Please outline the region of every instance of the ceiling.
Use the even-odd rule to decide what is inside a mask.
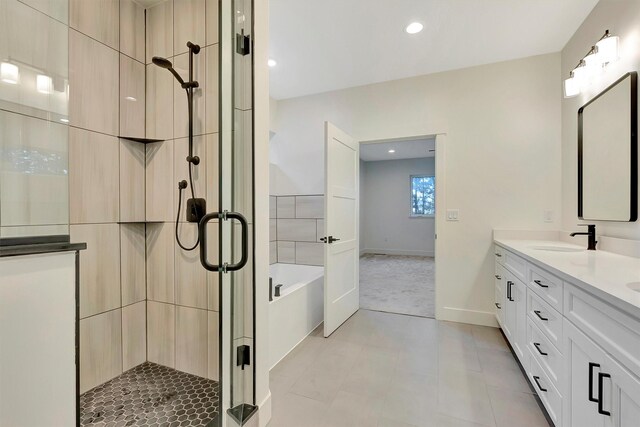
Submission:
[[[435,149],[435,137],[423,139],[369,143],[360,145],[360,159],[364,161],[377,161],[407,159],[431,157],[435,157],[435,151],[430,151]],[[394,153],[389,153],[390,148],[396,151]]]
[[[560,51],[599,0],[320,0],[270,0],[270,55],[279,64],[270,71],[271,96],[277,100],[426,74]],[[422,33],[410,36],[403,29],[413,20],[425,24]]]

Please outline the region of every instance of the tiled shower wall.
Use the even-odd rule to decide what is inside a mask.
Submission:
[[[186,94],[169,72],[152,64],[152,56],[161,56],[171,60],[176,70],[187,80],[188,76],[188,50],[186,43],[190,41],[201,46],[200,53],[194,56],[194,79],[200,83],[194,94],[194,155],[200,156],[201,162],[194,170],[195,196],[206,198],[208,211],[216,210],[218,199],[218,2],[201,0],[168,0],[150,8],[146,12],[146,128],[146,137],[165,141],[146,145],[146,187],[147,309],[148,360],[157,363],[214,380],[218,380],[218,274],[205,271],[199,263],[199,250],[189,252],[181,249],[175,241],[175,222],[177,213],[178,181],[189,178],[186,159],[188,152],[188,110]],[[190,247],[196,242],[197,225],[185,222],[185,200],[191,195],[183,194],[179,234],[184,245]],[[209,224],[209,258],[215,261],[217,254],[217,226]]]
[[[270,196],[270,263],[285,263],[324,266],[324,245],[320,240],[324,235],[324,195],[298,195],[294,196]]]
[[[71,241],[87,242],[87,250],[80,255],[80,380],[82,393],[145,361],[146,357],[145,233],[144,190],[144,145],[118,138],[118,136],[144,137],[145,98],[144,51],[144,9],[131,0],[103,0],[97,1],[69,0],[69,68],[70,72],[69,109],[69,192]]]

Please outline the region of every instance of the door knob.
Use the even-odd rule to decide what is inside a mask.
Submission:
[[[327,237],[323,237],[319,240],[325,243],[329,243],[330,244],[332,243],[341,240],[338,238],[334,238],[333,236],[329,236]]]

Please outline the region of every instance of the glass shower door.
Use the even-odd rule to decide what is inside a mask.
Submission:
[[[217,271],[219,275],[220,315],[220,344],[221,416],[222,426],[240,426],[245,424],[256,411],[254,373],[255,366],[254,325],[254,236],[253,219],[254,215],[253,114],[253,97],[252,0],[219,0],[219,34],[220,38],[219,77],[219,179],[220,185],[217,212],[208,214],[200,224],[200,234],[206,238],[208,228],[218,228],[218,239],[209,239],[208,245],[202,245],[201,260],[207,269]],[[213,259],[214,244],[218,244],[218,259]],[[207,247],[212,255],[207,258]]]

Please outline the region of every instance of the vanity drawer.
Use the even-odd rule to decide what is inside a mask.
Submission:
[[[563,358],[561,353],[542,332],[534,323],[532,319],[527,319],[527,345],[534,357],[538,362],[554,385],[558,390],[562,389],[561,381],[562,379],[561,375],[563,364]]]
[[[614,358],[634,374],[640,378],[640,319],[614,307],[594,296],[569,283],[565,283],[564,290],[564,312],[565,317]]]
[[[556,348],[560,350],[562,343],[562,316],[534,292],[527,292],[527,309],[528,315],[533,322],[543,333]]]
[[[504,251],[503,256],[504,262],[504,266],[509,270],[519,279],[524,283],[527,283],[527,262],[522,258],[508,251]]]
[[[562,401],[562,397],[545,372],[531,352],[530,349],[530,361],[528,373],[529,379],[540,399],[543,403],[554,424],[557,426],[561,426]]]
[[[503,265],[504,263],[504,252],[506,252],[503,248],[497,245],[494,245],[494,254],[496,262]]]
[[[529,287],[550,305],[559,312],[562,313],[563,308],[562,304],[563,298],[563,281],[544,270],[530,264],[529,269],[529,279],[528,281]]]

